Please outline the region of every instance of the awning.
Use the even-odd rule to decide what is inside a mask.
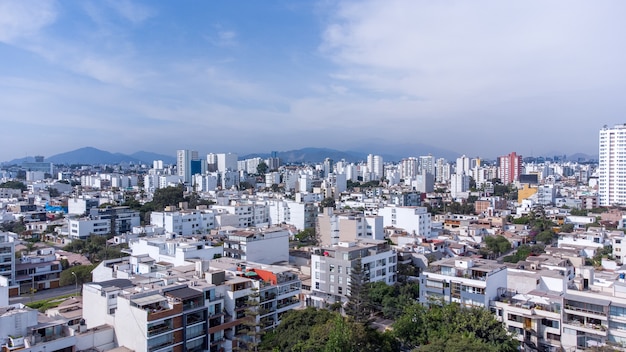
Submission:
[[[594,298],[584,296],[574,295],[569,293],[565,293],[567,294],[564,294],[564,298],[568,300],[598,305],[607,306],[611,303],[611,301],[602,299]]]
[[[144,306],[164,301],[167,299],[165,297],[159,294],[152,294],[154,295],[144,296],[145,297],[131,299],[131,302],[135,303],[136,305],[141,307]]]

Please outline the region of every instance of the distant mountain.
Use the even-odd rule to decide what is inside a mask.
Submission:
[[[294,150],[278,152],[277,155],[281,161],[281,163],[317,163],[322,162],[327,158],[337,161],[343,159],[349,162],[355,162],[367,159],[367,155],[359,152],[342,151],[326,148],[316,148],[310,147]],[[247,159],[256,157],[267,158],[271,156],[269,153],[254,153],[240,156],[240,159]]]
[[[132,157],[145,163],[151,163],[155,160],[162,160],[164,164],[169,164],[171,165],[176,163],[176,158],[173,156],[155,153],[144,151],[140,151],[129,155]]]
[[[34,162],[35,158],[31,156],[26,156],[28,157],[19,158],[8,161],[7,161],[0,163],[0,164],[7,165],[17,165],[21,164],[25,162]]]
[[[325,158],[330,158],[336,161],[343,159],[349,162],[367,161],[367,154],[381,155],[385,162],[399,161],[404,158],[412,156],[418,156],[431,154],[438,158],[442,157],[448,160],[453,160],[462,155],[455,152],[422,144],[395,144],[393,145],[373,142],[365,145],[356,146],[347,151],[340,151],[335,149],[325,148],[317,148],[311,147],[294,150],[278,152],[277,154],[283,163],[302,163],[307,162],[316,163],[323,162]],[[246,159],[256,157],[267,158],[271,155],[267,153],[254,153],[240,156],[240,159]]]
[[[596,155],[591,155],[583,153],[574,153],[576,154],[569,155],[567,156],[567,160],[572,161],[598,161],[600,156]]]
[[[56,164],[117,164],[125,162],[140,163],[139,159],[120,153],[112,153],[91,147],[85,147],[75,150],[51,156],[44,160]]]

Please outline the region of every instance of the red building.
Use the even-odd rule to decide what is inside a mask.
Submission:
[[[499,177],[503,183],[503,184],[507,185],[516,181],[518,181],[520,176],[522,172],[522,156],[513,152],[508,155],[503,156],[499,157],[499,167],[498,169],[499,173]]]

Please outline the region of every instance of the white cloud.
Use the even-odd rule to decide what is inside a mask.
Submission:
[[[7,43],[11,43],[18,39],[36,35],[43,28],[53,23],[57,19],[56,5],[54,1],[16,0],[2,0],[0,3],[0,41]]]
[[[142,22],[149,18],[153,17],[156,13],[153,9],[131,1],[129,0],[110,0],[106,3],[117,12],[121,16],[131,22],[137,24]]]

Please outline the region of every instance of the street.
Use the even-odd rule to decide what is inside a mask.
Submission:
[[[38,291],[34,295],[26,294],[19,296],[9,298],[9,304],[15,304],[20,303],[25,304],[34,301],[52,298],[76,293],[76,285],[68,285],[61,287],[57,288]],[[79,293],[80,293],[81,288],[80,284],[78,287]]]

